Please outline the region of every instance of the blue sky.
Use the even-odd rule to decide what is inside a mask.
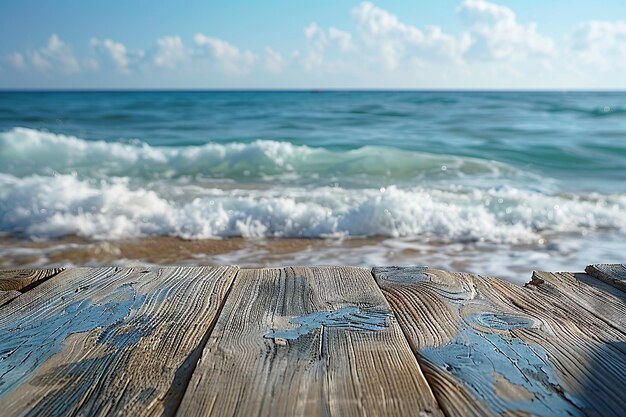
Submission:
[[[364,2],[339,0],[299,1],[267,0],[262,2],[224,1],[180,1],[114,0],[105,2],[45,1],[0,2],[0,88],[388,88],[623,89],[626,85],[626,1],[505,0],[493,2],[483,0],[393,1]]]

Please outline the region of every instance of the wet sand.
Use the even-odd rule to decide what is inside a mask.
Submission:
[[[151,237],[123,240],[96,241],[73,237],[44,241],[21,240],[8,237],[0,237],[0,267],[4,268],[56,266],[125,266],[141,264],[166,265],[216,265],[233,264],[251,268],[292,265],[347,265],[358,266],[426,264],[466,271],[468,264],[461,259],[456,261],[437,259],[443,253],[441,244],[425,243],[419,246],[414,243],[406,244],[396,240],[379,238],[321,239],[300,239],[286,238],[252,239],[235,238],[225,239],[187,240],[174,237]]]
[[[352,249],[378,245],[384,239],[284,239],[280,238],[266,239],[245,239],[241,238],[219,239],[187,240],[174,237],[151,237],[123,240],[95,241],[72,237],[48,241],[38,241],[22,240],[5,237],[0,239],[0,265],[5,268],[36,265],[45,261],[45,265],[118,265],[122,262],[164,265],[182,265],[192,263],[202,265],[217,264],[210,259],[229,254],[240,254],[242,266],[257,267],[280,265],[282,259],[291,259],[296,253],[317,252],[321,253],[334,249]],[[249,253],[249,259],[246,263],[243,253]]]
[[[479,242],[434,242],[427,239],[375,238],[317,239],[278,238],[250,239],[243,238],[186,240],[175,237],[149,237],[121,240],[92,240],[76,237],[67,237],[55,240],[37,241],[0,236],[0,268],[92,266],[171,265],[236,265],[249,268],[291,266],[330,265],[360,266],[364,267],[398,265],[426,265],[434,268],[460,272],[462,271],[503,278],[519,284],[529,282],[533,270],[583,270],[586,263],[618,259],[622,254],[605,251],[612,246],[600,237],[581,247],[579,239],[560,235],[557,243],[547,243],[539,246],[498,244]]]

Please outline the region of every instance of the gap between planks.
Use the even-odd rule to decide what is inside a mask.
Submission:
[[[0,307],[9,303],[16,298],[57,275],[62,272],[65,268],[51,268],[47,269],[33,269],[11,270],[0,270]]]
[[[187,368],[187,371],[181,377],[180,389],[175,390],[176,394],[175,401],[173,398],[173,403],[169,412],[164,412],[161,416],[166,417],[176,416],[183,400],[198,364],[202,356],[202,353],[205,348],[225,305],[233,286],[241,269],[235,265],[237,269],[231,281],[226,290],[216,313],[213,318],[211,323],[205,334],[198,345],[185,360],[182,367]],[[177,384],[173,383],[172,387]]]
[[[594,277],[626,293],[626,264],[594,264],[586,267],[585,272]]]

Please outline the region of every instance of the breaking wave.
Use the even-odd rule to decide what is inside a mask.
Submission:
[[[73,175],[19,177],[0,173],[0,229],[12,235],[34,238],[50,238],[73,235],[97,239],[112,239],[156,235],[176,236],[188,239],[234,237],[324,237],[371,236],[414,237],[444,242],[463,241],[485,241],[501,243],[535,243],[549,233],[588,233],[599,229],[626,230],[626,195],[551,195],[509,187],[484,190],[447,190],[420,188],[347,189],[338,187],[288,187],[248,190],[203,189],[201,193],[188,192],[183,198],[174,194],[166,196],[160,191],[133,185],[128,179],[81,179]]]
[[[124,143],[86,140],[76,137],[25,128],[14,128],[0,134],[0,165],[2,172],[22,177],[34,174],[49,175],[54,173],[67,174],[75,173],[84,178],[132,177],[145,179],[176,178],[188,176],[235,180],[274,181],[305,183],[340,180],[378,183],[382,181],[388,183],[426,179],[475,177],[529,176],[530,175],[503,163],[462,156],[433,154],[386,147],[368,146],[350,150],[339,151],[269,140],[259,140],[249,143],[210,144],[178,147],[158,147],[139,142]]]

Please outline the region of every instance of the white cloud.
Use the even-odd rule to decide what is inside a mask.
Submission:
[[[5,60],[15,68],[18,69],[22,69],[26,68],[26,63],[24,57],[21,53],[17,52],[15,52],[6,56]]]
[[[52,68],[52,64],[45,58],[42,55],[39,51],[30,51],[28,54],[31,62],[34,67],[39,71],[46,72]]]
[[[308,51],[301,61],[305,69],[310,70],[321,67],[324,63],[327,50],[331,50],[341,52],[348,52],[354,50],[354,46],[351,33],[332,27],[326,30],[322,29],[317,23],[313,22],[305,27],[303,31],[308,43]]]
[[[189,54],[180,37],[176,36],[167,36],[157,40],[157,49],[153,59],[154,66],[171,69],[178,67],[177,66],[188,58]]]
[[[336,43],[340,50],[344,51],[348,51],[354,48],[352,41],[352,34],[335,28],[334,27],[330,27],[327,32],[330,41]]]
[[[309,50],[302,60],[302,64],[306,70],[311,70],[321,66],[324,60],[324,52],[326,44],[325,32],[314,22],[304,28],[303,32],[309,44]]]
[[[70,48],[55,34],[52,34],[46,46],[37,50],[28,51],[26,55],[29,59],[31,65],[38,70],[44,72],[59,71],[68,74],[73,74],[80,71],[80,66],[77,60],[72,53]]]
[[[207,51],[211,57],[219,64],[222,69],[228,73],[235,74],[240,74],[248,72],[257,59],[256,55],[249,51],[242,51],[237,47],[221,39],[210,37],[200,33],[194,35],[194,41],[198,47]]]
[[[603,87],[609,82],[622,87],[621,74],[626,67],[626,21],[588,21],[575,26],[569,34],[553,38],[541,32],[535,23],[520,21],[511,8],[484,0],[458,0],[458,7],[448,10],[451,15],[455,13],[463,25],[458,32],[449,33],[434,25],[419,27],[368,1],[364,1],[352,9],[353,27],[346,31],[329,25],[322,27],[314,22],[303,28],[299,49],[282,52],[273,44],[255,52],[239,47],[219,38],[198,33],[185,43],[180,36],[160,37],[148,51],[130,49],[122,43],[106,38],[92,38],[89,43],[91,51],[88,55],[75,57],[70,46],[53,33],[43,47],[17,51],[0,58],[4,79],[11,81],[11,73],[32,72],[29,76],[36,80],[33,70],[46,73],[45,83],[55,84],[54,77],[64,74],[88,73],[97,71],[125,73],[124,86],[136,81],[140,85],[184,79],[191,85],[214,85],[218,83],[243,86],[282,85],[306,85],[360,87],[376,86],[409,87],[535,87]],[[283,74],[289,67],[288,77],[272,77],[267,74]],[[91,75],[84,79],[91,83],[95,78]],[[243,80],[235,84],[231,80]]]
[[[401,22],[398,17],[381,8],[369,2],[364,2],[352,10],[353,15],[357,21],[359,32],[365,45],[375,51],[378,57],[388,69],[396,69],[405,61],[411,62],[433,60],[447,60],[455,62],[462,62],[462,55],[469,46],[469,38],[465,33],[458,37],[444,33],[438,26],[429,26],[423,29]]]
[[[306,38],[309,39],[313,39],[316,37],[322,37],[323,35],[323,31],[314,21],[307,26],[303,29]]]
[[[310,50],[301,60],[303,67],[307,70],[312,70],[316,68],[321,67],[324,62],[324,53],[317,50]]]
[[[286,64],[285,60],[282,55],[278,52],[269,47],[268,46],[265,50],[264,66],[267,71],[271,73],[277,74],[282,72],[285,68]]]
[[[626,66],[626,22],[622,21],[589,21],[580,24],[569,37],[570,47],[576,58],[585,64],[605,69],[610,69],[613,67],[622,67]]]
[[[115,65],[120,72],[129,72],[129,59],[126,46],[121,43],[115,42],[109,39],[100,40],[96,38],[91,38],[90,44],[93,48],[100,52],[105,54]]]
[[[533,57],[546,58],[556,51],[554,42],[551,38],[538,32],[536,24],[532,23],[524,24],[518,23],[515,13],[509,8],[482,0],[464,0],[456,10],[466,24],[472,40],[472,44],[468,53],[470,57],[482,59],[486,58],[505,61],[523,61],[528,58]]]
[[[335,46],[342,51],[348,51],[353,48],[352,37],[351,33],[331,27],[326,31],[313,22],[304,28],[304,33],[306,38],[313,43],[316,48],[321,49],[327,46]]]

